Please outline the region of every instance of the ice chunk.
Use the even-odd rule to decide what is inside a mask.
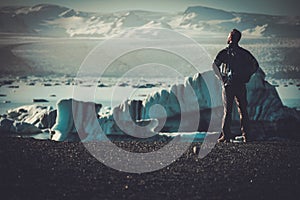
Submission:
[[[27,105],[29,106],[22,106],[17,108],[11,109],[7,111],[7,118],[13,119],[14,120],[28,123],[34,125],[39,128],[43,129],[44,128],[51,128],[54,124],[54,122],[56,118],[56,113],[51,106],[31,105]]]
[[[81,138],[85,138],[89,134],[94,134],[97,132],[99,124],[98,125],[98,120],[95,120],[97,114],[101,108],[102,104],[97,104],[90,102],[83,102],[72,99],[64,99],[57,102],[57,107],[58,111],[55,125],[53,126],[52,131],[54,132],[52,140],[61,141],[66,141],[70,134],[78,132]]]
[[[25,134],[27,135],[40,133],[41,131],[40,129],[31,124],[24,122],[17,121],[10,119],[5,118],[1,118],[0,121],[0,131],[3,133],[11,133],[21,135]]]
[[[60,141],[66,140],[69,134],[76,132],[74,124],[74,120],[78,134],[87,140],[101,139],[101,133],[118,135],[119,134],[126,134],[136,137],[145,138],[150,137],[160,132],[205,132],[209,131],[214,132],[218,132],[223,114],[223,109],[221,93],[222,86],[215,76],[213,70],[202,74],[197,74],[193,77],[187,78],[184,83],[171,86],[169,90],[163,89],[149,96],[144,100],[126,100],[122,103],[103,115],[99,119],[95,120],[95,113],[98,113],[101,106],[90,102],[81,102],[70,99],[66,100],[61,100],[58,104],[58,117],[55,125],[52,130],[56,132],[52,139]],[[286,108],[282,103],[275,88],[265,80],[265,74],[260,68],[252,77],[247,85],[248,110],[250,119],[262,122],[269,122],[275,124],[270,126],[272,130],[289,126],[285,121],[293,122],[295,124],[299,124],[300,118],[299,112],[294,109]],[[236,107],[233,112],[233,120],[240,120]],[[217,135],[209,138],[217,139]],[[199,118],[196,116],[200,114]],[[208,89],[209,84],[210,90]]]

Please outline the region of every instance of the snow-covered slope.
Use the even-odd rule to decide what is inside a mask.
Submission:
[[[279,36],[298,37],[300,30],[300,17],[274,16],[269,15],[255,14],[241,13],[231,12],[199,6],[190,7],[183,13],[182,18],[176,21],[179,22],[179,26],[184,27],[188,30],[195,30],[213,32],[227,32],[234,27],[239,29],[243,31],[244,35],[255,37],[266,36]]]
[[[135,10],[133,11],[126,11],[111,13],[104,13],[104,10],[97,13],[77,11],[71,8],[47,4],[40,4],[30,7],[18,6],[4,7],[0,7],[0,32],[5,33],[18,33],[34,35],[59,36],[68,36],[72,37],[77,36],[109,37],[119,33],[128,28],[137,27],[156,27],[167,28],[184,32],[193,35],[200,35],[204,33],[226,33],[234,27],[241,29],[246,35],[255,37],[266,36],[289,36],[298,37],[300,30],[300,17],[290,17],[240,13],[231,12],[199,6],[190,7],[181,13],[165,13]]]

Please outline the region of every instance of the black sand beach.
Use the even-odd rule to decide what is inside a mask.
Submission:
[[[117,171],[106,166],[90,155],[81,143],[75,143],[44,141],[40,141],[32,139],[0,137],[0,181],[1,199],[125,199],[298,199],[300,194],[300,156],[300,142],[290,141],[264,142],[256,142],[244,144],[217,144],[213,150],[205,158],[201,159],[191,152],[196,143],[192,144],[190,150],[169,166],[154,172],[138,174],[133,174]],[[142,148],[152,149],[157,147],[154,143],[146,142],[142,144],[126,141],[117,144],[127,150]]]

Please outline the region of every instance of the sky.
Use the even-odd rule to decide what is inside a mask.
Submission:
[[[153,11],[176,12],[182,12],[189,6],[194,6],[198,5],[221,9],[228,11],[256,13],[275,15],[292,15],[290,16],[300,15],[299,10],[300,0],[248,0],[244,1],[240,0],[0,0],[0,6],[17,5],[28,5],[30,6],[42,3],[56,4],[69,7],[78,10],[82,11],[105,12],[113,12],[123,10],[148,10]]]

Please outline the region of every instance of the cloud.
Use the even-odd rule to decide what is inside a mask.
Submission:
[[[259,25],[254,28],[247,29],[242,32],[243,35],[247,37],[259,37],[263,36],[264,31],[265,31],[268,26],[268,24],[263,24],[265,25],[259,26]]]

